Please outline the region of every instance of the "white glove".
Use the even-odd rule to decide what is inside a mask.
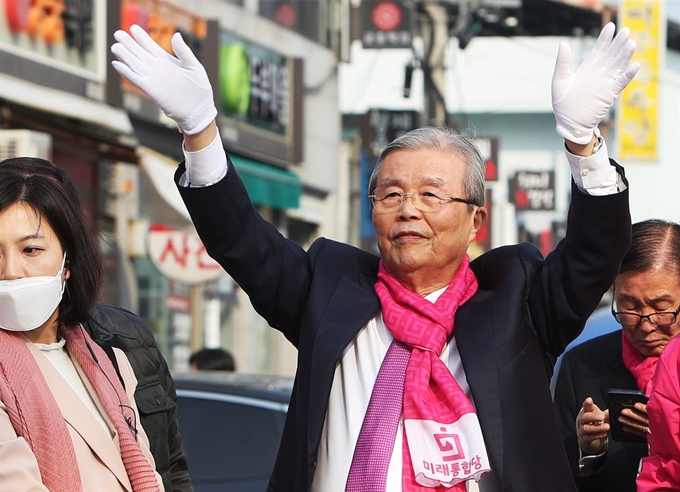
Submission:
[[[621,29],[612,42],[615,27],[613,23],[608,23],[602,30],[592,50],[575,72],[570,69],[571,50],[568,44],[564,42],[560,43],[552,84],[552,105],[555,116],[557,133],[566,139],[577,144],[585,145],[591,141],[593,133],[623,89],[628,85],[639,69],[639,62],[629,65],[636,48],[636,42],[628,39],[630,33],[627,28]]]
[[[117,59],[111,63],[118,73],[152,99],[165,114],[176,122],[183,133],[191,135],[198,133],[204,129],[215,119],[217,112],[214,104],[213,93],[206,71],[186,44],[178,32],[173,35],[171,42],[176,57],[169,54],[161,47],[139,25],[132,25],[130,29],[132,36],[123,30],[116,31],[113,36],[117,42],[112,45],[111,50]]]

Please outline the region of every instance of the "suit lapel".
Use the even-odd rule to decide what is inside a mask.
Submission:
[[[375,281],[362,276],[360,284],[343,276],[339,281],[321,320],[315,337],[311,368],[310,392],[308,414],[308,435],[311,442],[318,444],[327,410],[328,400],[337,362],[345,349],[380,308],[379,300],[373,288]]]
[[[29,349],[32,353],[61,411],[63,418],[71,428],[75,430],[104,465],[108,467],[126,489],[129,487],[129,480],[116,445],[117,439],[114,428],[87,377],[83,374],[80,366],[77,361],[73,360],[75,366],[90,395],[94,395],[93,399],[113,433],[114,437],[104,428],[51,363],[32,343],[27,342]]]
[[[488,454],[491,460],[493,470],[501,483],[503,475],[503,440],[500,393],[495,357],[494,339],[490,314],[490,291],[478,291],[475,296],[459,308],[455,316],[454,335],[467,381],[473,397]]]

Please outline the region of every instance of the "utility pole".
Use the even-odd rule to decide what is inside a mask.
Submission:
[[[428,18],[421,23],[421,32],[424,48],[424,59],[421,65],[423,71],[425,92],[424,97],[424,108],[423,121],[432,126],[444,127],[447,123],[447,113],[445,101],[445,74],[444,70],[445,50],[448,39],[448,13],[445,7],[440,3],[429,2],[423,5]]]
[[[448,126],[448,112],[446,108],[445,65],[445,49],[450,38],[458,38],[460,49],[464,49],[474,35],[472,16],[482,5],[482,0],[451,0],[442,2],[427,2],[422,5],[426,17],[420,21],[419,30],[423,40],[424,54],[419,61],[424,77],[424,105],[422,121],[431,126]],[[458,10],[456,21],[453,27],[449,30],[449,16],[445,4],[457,4]]]

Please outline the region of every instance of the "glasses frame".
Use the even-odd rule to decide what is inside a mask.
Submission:
[[[422,212],[436,212],[434,211],[424,211],[417,205],[423,203],[419,193],[392,192],[379,200],[375,194],[368,195],[372,205],[375,209],[376,202],[383,202],[391,193],[398,193],[401,198],[399,205],[393,209],[387,210],[385,211],[387,212],[399,210],[403,205],[405,201],[408,197],[413,198],[415,207]],[[427,193],[443,201],[442,206],[448,203],[457,202],[476,206],[480,206],[472,200],[453,196],[440,196],[435,193],[429,192]],[[415,200],[417,196],[419,200]],[[440,209],[436,211],[442,210]]]
[[[677,320],[680,313],[680,306],[674,311],[668,311],[654,312],[647,315],[641,315],[637,313],[630,312],[624,311],[615,311],[614,307],[615,305],[615,301],[612,297],[611,312],[615,319],[617,323],[623,326],[627,326],[635,328],[639,327],[642,323],[643,319],[647,319],[649,323],[656,327],[663,326],[669,326],[674,324]],[[674,318],[672,322],[668,323],[669,324],[660,325],[652,321],[651,316],[658,315],[662,315],[665,314],[673,314]],[[637,324],[633,325],[625,325],[618,320],[617,317],[618,314],[631,315],[637,316],[638,320]]]

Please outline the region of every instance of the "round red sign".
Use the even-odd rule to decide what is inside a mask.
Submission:
[[[288,28],[292,28],[296,25],[297,19],[297,13],[295,9],[291,4],[287,3],[280,3],[276,8],[274,12],[274,20],[279,24],[283,26]]]
[[[371,18],[373,23],[376,28],[382,31],[390,31],[396,29],[400,24],[402,20],[402,13],[400,7],[395,3],[391,1],[384,1],[377,4],[374,8],[371,14]]]

